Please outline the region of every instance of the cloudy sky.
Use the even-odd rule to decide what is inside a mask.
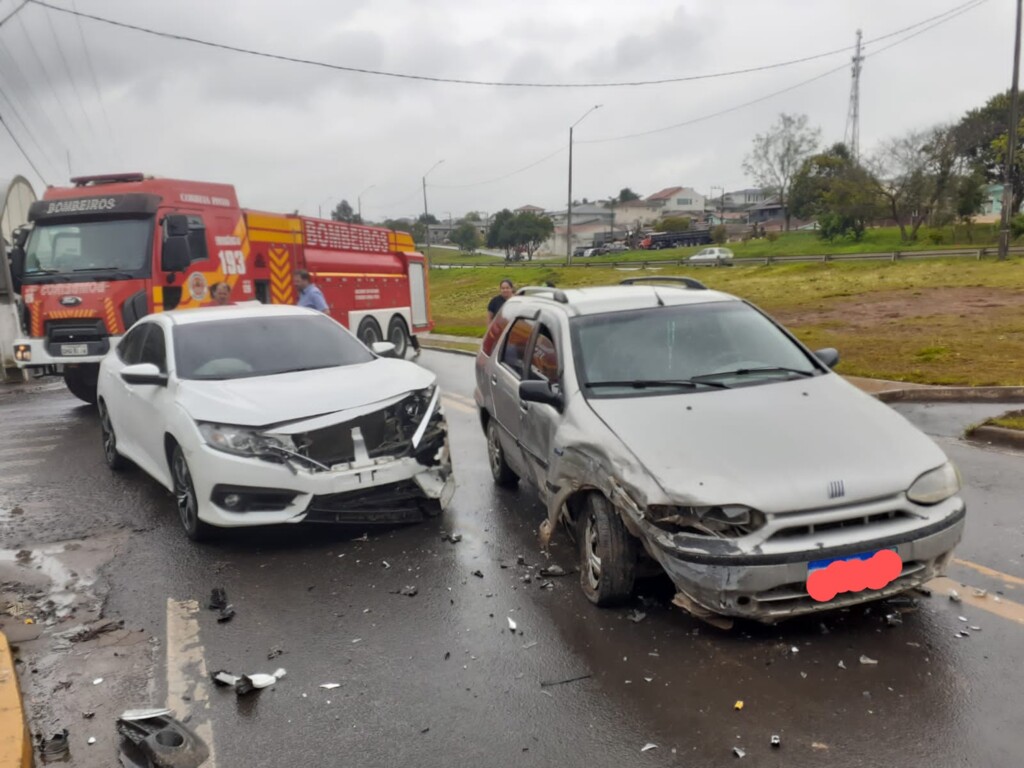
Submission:
[[[0,28],[0,112],[48,183],[66,184],[69,160],[74,174],[126,170],[235,184],[242,206],[277,211],[327,212],[342,196],[354,204],[362,191],[364,217],[377,219],[422,213],[421,176],[442,159],[428,177],[430,210],[439,217],[529,204],[565,209],[568,127],[595,104],[603,105],[575,129],[574,198],[607,198],[626,185],[645,195],[669,185],[740,188],[748,184],[741,167],[753,134],[767,129],[780,111],[807,113],[829,142],[843,139],[850,87],[849,51],[799,64],[728,77],[640,87],[524,88],[447,84],[357,74],[271,60],[153,36],[63,14],[31,3]],[[179,35],[339,65],[445,78],[509,82],[600,83],[674,78],[752,68],[850,47],[859,27],[868,42],[965,4],[963,0],[301,0],[47,0],[55,5]],[[866,151],[886,136],[951,120],[1009,85],[1012,54],[1013,0],[988,0],[945,23],[900,42],[923,27],[867,45],[861,91],[861,145]],[[0,176],[24,173],[41,193],[43,186],[7,135],[0,135]],[[22,0],[0,0],[0,19],[18,7]],[[697,120],[687,125],[632,138],[613,139]]]

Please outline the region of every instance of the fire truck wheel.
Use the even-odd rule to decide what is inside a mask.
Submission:
[[[69,391],[82,401],[93,405],[97,403],[97,392],[98,366],[65,367],[64,374],[64,381]]]
[[[409,342],[409,336],[406,324],[403,318],[399,316],[395,316],[390,320],[387,340],[395,345],[395,354],[400,359],[404,359],[408,350]]]
[[[368,347],[375,343],[383,340],[380,327],[376,320],[371,317],[366,317],[360,324],[357,333],[357,337]]]

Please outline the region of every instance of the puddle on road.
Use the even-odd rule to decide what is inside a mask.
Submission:
[[[92,586],[96,580],[94,575],[83,577],[82,573],[91,574],[105,557],[96,552],[90,552],[77,543],[68,543],[47,546],[31,550],[0,550],[0,582],[4,585],[18,585],[32,588],[34,593],[45,593],[46,619],[63,620],[72,613],[79,591]]]

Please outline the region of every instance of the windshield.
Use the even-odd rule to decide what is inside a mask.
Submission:
[[[804,351],[766,317],[745,303],[731,301],[663,307],[580,317],[573,321],[573,340],[577,369],[584,392],[588,397],[613,397],[627,395],[701,391],[774,382],[815,375],[821,372]]]
[[[374,356],[365,346],[332,320],[322,315],[311,314],[307,317],[252,317],[181,325],[174,329],[174,343],[177,374],[180,379],[207,380],[223,380],[273,375],[291,372],[352,365],[373,360]]]
[[[26,276],[48,274],[69,274],[89,272],[125,272],[135,276],[149,272],[153,219],[140,219],[110,219],[98,221],[38,225],[33,229],[26,245]]]

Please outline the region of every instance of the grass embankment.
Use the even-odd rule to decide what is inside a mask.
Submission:
[[[838,369],[844,374],[931,384],[964,385],[1024,385],[1024,261],[1014,256],[1007,263],[958,259],[900,262],[808,263],[738,269],[689,268],[667,265],[656,270],[570,269],[538,265],[512,269],[430,270],[432,310],[436,333],[481,336],[485,330],[487,301],[496,293],[500,279],[509,276],[519,285],[540,285],[549,280],[560,287],[610,284],[638,275],[691,275],[716,288],[752,301],[795,332],[811,348],[835,346],[844,358]]]
[[[993,419],[986,423],[994,426],[1021,431],[1024,431],[1024,411],[1015,411]]]

